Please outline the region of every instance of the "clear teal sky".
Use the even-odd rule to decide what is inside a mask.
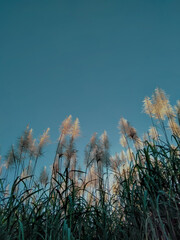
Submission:
[[[90,0],[52,1],[42,0],[0,0],[0,131],[0,151],[3,156],[11,144],[16,142],[17,137],[22,133],[28,123],[34,130],[35,137],[39,136],[46,128],[50,127],[51,139],[53,144],[46,150],[52,152],[55,148],[55,143],[58,137],[58,128],[62,121],[71,113],[74,118],[78,117],[80,121],[82,134],[77,143],[82,153],[93,132],[98,132],[99,136],[106,128],[110,138],[112,152],[120,150],[119,137],[117,126],[119,120],[122,116],[128,119],[133,126],[142,134],[150,124],[150,120],[142,112],[142,101],[145,96],[151,96],[154,89],[159,86],[168,94],[173,105],[180,99],[180,1],[166,0]],[[50,165],[50,157],[49,153],[43,162]]]

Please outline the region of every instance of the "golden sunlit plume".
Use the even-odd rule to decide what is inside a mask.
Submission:
[[[139,150],[143,148],[143,144],[142,140],[138,137],[137,137],[134,142],[134,145],[137,150]]]
[[[119,124],[118,128],[120,129],[120,133],[124,135],[126,135],[129,131],[129,124],[127,120],[123,118],[121,118],[119,122]]]
[[[126,154],[123,149],[120,153],[120,159],[122,164],[124,164],[126,162],[127,158]]]
[[[123,149],[120,153],[121,154],[116,153],[115,155],[110,158],[111,166],[114,171],[116,171],[120,168],[121,168],[122,165],[125,164],[126,160],[127,160],[126,155]]]
[[[128,132],[127,133],[128,137],[134,141],[137,141],[135,140],[139,137],[137,137],[137,133],[135,128],[130,126]]]
[[[68,118],[67,118],[63,121],[61,127],[60,125],[60,130],[62,134],[66,135],[71,134],[72,121],[72,117],[70,114]]]
[[[127,141],[126,137],[127,137],[132,140],[135,141],[139,140],[138,139],[137,133],[135,128],[131,126],[130,125],[128,121],[126,119],[122,118],[121,118],[119,122],[119,127],[118,127],[120,130],[120,134],[121,132],[122,136],[120,140],[120,144],[123,146],[126,146],[127,143],[128,145]]]
[[[91,148],[93,148],[95,146],[97,138],[96,139],[97,133],[94,133],[90,140]]]
[[[174,120],[174,119],[176,116],[175,112],[174,111],[174,110],[170,104],[166,104],[168,105],[165,107],[167,107],[166,112],[166,114],[169,120]]]
[[[32,135],[33,129],[31,128],[28,133],[27,138],[29,148],[31,148],[31,147],[33,144],[33,136]]]
[[[151,116],[151,115],[153,111],[153,105],[150,98],[149,97],[145,97],[145,99],[143,101],[144,105],[143,103],[144,111],[144,112],[150,116]]]
[[[167,106],[169,102],[163,90],[162,90],[158,88],[154,90],[156,91],[155,92],[152,96],[153,102],[153,114],[155,118],[163,120],[165,119],[166,112],[167,110]]]
[[[105,149],[109,149],[109,143],[108,136],[106,131],[103,131],[105,132],[101,135],[100,139],[101,137],[101,142],[103,146]]]
[[[153,118],[164,120],[166,115],[169,118],[171,118],[175,116],[174,111],[170,104],[168,99],[165,93],[162,89],[157,88],[152,96],[152,101],[149,97],[145,97],[144,101],[144,112],[151,116],[149,117],[155,117]]]
[[[38,151],[37,155],[42,154],[42,149],[46,144],[50,142],[49,138],[50,138],[49,134],[50,128],[47,128],[47,129],[43,134],[40,139],[40,141],[38,147]]]
[[[121,165],[121,161],[120,157],[118,153],[114,154],[116,155],[110,157],[110,163],[111,167],[114,171],[118,171],[117,170],[120,166]]]
[[[157,141],[159,137],[159,135],[156,128],[154,127],[150,127],[149,132],[149,134],[151,138],[152,139]]]
[[[45,144],[49,142],[49,135],[48,134],[50,130],[50,128],[47,128],[47,129],[43,134],[40,139],[40,141],[39,146],[43,147]]]
[[[76,119],[73,125],[72,124],[71,133],[73,138],[78,138],[76,137],[80,136],[80,131],[79,120],[77,117]]]
[[[129,148],[127,150],[127,159],[130,161],[134,160],[133,150]]]
[[[127,142],[125,137],[124,134],[120,137],[120,143],[122,147],[127,147]]]
[[[178,100],[177,103],[176,107],[175,105],[175,110],[178,118],[179,126],[180,124],[180,100]]]
[[[172,134],[173,134],[178,137],[180,138],[180,126],[174,121],[169,121],[169,126],[172,132]]]

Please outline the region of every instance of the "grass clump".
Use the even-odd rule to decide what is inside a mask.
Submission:
[[[171,106],[164,92],[160,89],[156,89],[151,99],[146,97],[144,101],[144,111],[151,117],[152,125],[148,132],[144,134],[143,139],[139,137],[134,127],[125,119],[121,118],[119,126],[121,136],[120,140],[123,150],[112,157],[109,152],[109,142],[106,130],[99,139],[95,133],[85,148],[85,168],[83,172],[78,167],[77,151],[75,147],[75,140],[80,134],[79,120],[77,118],[73,123],[71,115],[65,119],[60,128],[60,135],[49,179],[47,168],[43,168],[38,179],[34,177],[38,159],[42,156],[42,148],[49,142],[49,129],[42,135],[38,143],[33,139],[32,130],[27,127],[17,146],[11,148],[5,160],[1,165],[0,192],[0,240],[27,239],[31,240],[40,239],[68,240],[79,239],[129,239],[176,240],[180,239],[180,137],[179,116],[180,108],[179,101],[175,109]]]

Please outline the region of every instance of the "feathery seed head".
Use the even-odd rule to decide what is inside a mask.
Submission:
[[[121,118],[119,122],[119,126],[120,132],[123,136],[124,134],[124,138],[126,136],[132,140],[135,141],[137,137],[137,133],[135,128],[131,126],[130,125],[128,121],[126,119],[122,118]],[[122,142],[123,144],[123,140],[124,140],[122,137]],[[125,145],[125,141],[124,144],[122,145]]]
[[[127,120],[123,118],[121,118],[119,122],[119,124],[118,128],[120,129],[120,133],[124,134],[125,136],[129,131],[129,124]]]
[[[77,117],[73,125],[72,126],[71,133],[73,138],[77,138],[80,134],[80,131],[79,120]]]
[[[145,97],[145,99],[143,101],[144,105],[143,103],[144,111],[145,113],[151,116],[151,115],[153,111],[153,105],[150,98],[149,97]]]
[[[176,116],[174,110],[170,104],[168,103],[166,107],[166,114],[169,120],[174,120],[174,119]]]
[[[66,135],[62,134],[59,140],[60,140],[60,147],[63,147],[61,146],[66,144]]]
[[[51,167],[52,171],[52,175],[55,179],[55,177],[57,173],[58,171],[59,173],[59,168],[58,161],[55,161]]]
[[[28,133],[27,137],[28,145],[31,146],[33,142],[33,138],[32,133],[33,133],[33,129],[31,128]]]
[[[33,141],[32,133],[32,129],[29,129],[29,125],[27,125],[26,129],[23,134],[20,138],[19,143],[19,152],[21,153],[25,150],[29,150],[30,147]]]
[[[90,181],[88,185],[92,186],[96,186],[98,177],[98,173],[96,168],[95,168],[94,164],[90,167],[87,177],[87,181]]]
[[[134,157],[132,149],[127,149],[127,157],[130,161],[134,160]]]
[[[49,139],[49,134],[48,134],[50,130],[50,128],[47,128],[47,129],[43,134],[40,139],[39,146],[38,146],[40,151],[41,149],[42,151],[42,147],[49,142],[50,142]]]
[[[111,164],[112,169],[116,171],[116,170],[124,164],[125,164],[126,160],[126,155],[124,151],[121,151],[120,154],[116,153],[115,156],[113,156],[110,158]]]
[[[180,99],[179,101],[178,99],[177,104],[175,107],[176,113],[179,114],[180,114]]]
[[[115,156],[111,156],[110,159],[110,165],[113,170],[116,171],[120,165],[120,158],[118,154],[116,153],[115,152]]]
[[[151,138],[152,139],[157,141],[159,137],[159,135],[156,128],[154,127],[150,127],[149,132],[149,134]]]
[[[180,138],[180,126],[174,121],[169,121],[168,124],[169,122],[169,126],[171,130],[174,135]]]
[[[122,163],[125,163],[127,159],[126,153],[125,153],[123,149],[120,153],[120,158]]]
[[[106,131],[104,131],[104,132],[101,136],[101,142],[103,146],[105,149],[109,149],[109,143],[108,136]]]
[[[135,140],[139,137],[137,137],[137,133],[135,128],[130,126],[129,129],[129,131],[127,133],[129,138],[135,141],[137,141]]]
[[[124,135],[123,133],[120,139],[120,143],[122,147],[127,147],[127,141],[125,136]]]
[[[151,116],[151,117],[155,117],[153,118],[164,120],[166,115],[168,118],[172,118],[175,116],[174,113],[173,109],[170,104],[168,98],[165,93],[162,89],[156,88],[152,96],[152,100],[148,97],[145,98],[143,102],[144,102],[144,112]]]
[[[30,154],[30,156],[37,156],[37,152],[36,139],[33,139],[32,143],[29,148]]]
[[[177,103],[176,107],[175,105],[175,110],[178,118],[179,126],[180,124],[180,100],[178,100]]]
[[[139,137],[137,137],[134,142],[134,145],[137,150],[144,148],[143,147],[143,143]]]
[[[70,135],[71,133],[72,121],[72,117],[70,114],[69,117],[68,117],[63,121],[61,127],[60,125],[60,130],[62,134],[66,135]]]
[[[156,90],[155,88],[155,92],[152,97],[153,101],[153,114],[155,118],[164,120],[165,119],[165,115],[166,115],[169,104],[169,101],[165,94],[165,92],[161,89],[157,88]]]
[[[90,148],[92,149],[96,146],[97,138],[97,133],[95,132],[91,138],[90,141]]]

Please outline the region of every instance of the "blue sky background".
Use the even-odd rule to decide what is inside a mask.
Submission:
[[[94,132],[98,132],[99,136],[106,129],[109,136],[111,145],[111,152],[120,151],[118,128],[119,118],[124,117],[137,129],[140,136],[150,125],[150,120],[142,111],[142,102],[145,96],[151,96],[156,87],[162,88],[170,96],[170,100],[173,106],[180,97],[180,1],[166,0],[130,0],[93,0],[89,1],[81,0],[61,1],[33,0],[29,1],[23,0],[0,0],[0,132],[0,150],[3,157],[11,144],[16,142],[28,123],[33,128],[35,137],[39,137],[49,126],[52,144],[46,148],[43,164],[50,165],[54,156],[54,152],[59,134],[58,129],[62,121],[71,113],[74,119],[79,117],[82,135],[77,141],[80,156],[82,156],[85,146]]]

